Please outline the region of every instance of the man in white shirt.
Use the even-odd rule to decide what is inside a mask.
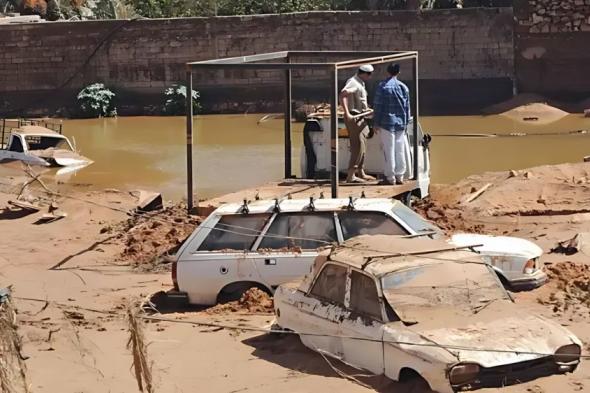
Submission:
[[[367,180],[375,180],[375,178],[366,174],[364,170],[364,164],[367,140],[369,133],[368,125],[364,119],[354,119],[354,113],[361,113],[369,110],[365,82],[369,80],[374,70],[373,65],[367,64],[359,67],[357,74],[350,78],[346,83],[340,94],[340,101],[344,110],[344,120],[349,134],[350,146],[350,158],[347,179],[347,183],[358,183]]]

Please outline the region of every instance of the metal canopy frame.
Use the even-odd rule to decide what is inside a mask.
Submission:
[[[338,117],[337,112],[339,92],[338,85],[338,75],[339,71],[358,67],[364,64],[381,64],[395,61],[412,60],[413,80],[414,91],[411,97],[411,110],[414,118],[413,125],[413,176],[413,180],[418,180],[418,116],[419,112],[418,59],[418,52],[414,51],[282,51],[259,54],[186,63],[186,84],[187,88],[186,101],[187,164],[187,206],[190,213],[194,209],[194,202],[192,149],[193,143],[193,99],[191,94],[193,87],[193,74],[199,70],[284,70],[284,92],[285,96],[284,119],[284,178],[292,178],[292,134],[291,130],[292,112],[292,70],[311,70],[316,69],[328,71],[330,83],[331,157],[331,198],[337,198],[339,186],[338,181],[339,172],[338,161]],[[333,56],[347,57],[351,59],[337,62],[311,61],[297,62],[298,58],[304,57],[311,58],[324,58]]]

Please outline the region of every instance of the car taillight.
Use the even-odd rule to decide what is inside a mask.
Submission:
[[[175,291],[179,291],[179,288],[177,280],[177,264],[178,262],[176,260],[172,262],[171,272],[171,276],[173,284],[174,289]]]
[[[523,271],[524,274],[533,274],[536,268],[536,263],[534,259],[531,259],[527,261],[524,266]]]

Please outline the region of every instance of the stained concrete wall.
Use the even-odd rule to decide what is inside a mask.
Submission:
[[[590,0],[517,0],[514,5],[515,23],[515,60],[518,90],[522,92],[531,92],[566,101],[582,101],[586,98],[590,99]]]
[[[418,50],[420,55],[421,99],[425,113],[468,113],[511,96],[514,73],[512,9],[508,8],[489,9],[439,10],[424,12],[401,11],[395,12],[321,12],[239,17],[200,18],[123,21],[66,22],[5,26],[0,26],[0,112],[24,109],[49,112],[60,106],[73,106],[77,90],[90,83],[103,82],[119,93],[119,112],[128,113],[141,111],[148,105],[158,106],[161,102],[163,88],[184,78],[184,63],[189,61],[283,50]],[[267,71],[249,73],[221,72],[197,75],[195,80],[203,96],[203,103],[208,110],[234,110],[233,101],[247,101],[247,105],[257,107],[272,106],[280,99],[279,74]],[[321,73],[316,73],[295,81],[296,98],[322,98]],[[403,75],[411,78],[409,70]]]

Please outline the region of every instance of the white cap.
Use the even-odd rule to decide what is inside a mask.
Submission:
[[[374,72],[374,67],[370,64],[364,64],[366,65],[362,65],[359,67],[359,71],[370,73]]]

